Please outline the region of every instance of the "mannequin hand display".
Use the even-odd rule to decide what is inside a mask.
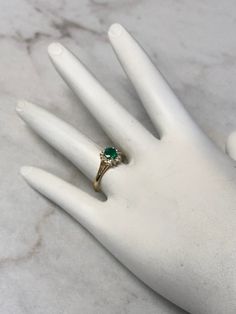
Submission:
[[[127,156],[128,164],[123,163],[107,171],[101,182],[101,189],[107,197],[106,201],[101,201],[53,175],[40,169],[32,167],[23,167],[20,172],[31,186],[64,209],[88,230],[121,262],[139,278],[158,293],[189,312],[199,314],[236,313],[236,166],[234,161],[216,147],[192,120],[168,85],[142,49],[121,25],[113,24],[109,31],[109,38],[121,64],[134,86],[159,135],[158,139],[146,129],[109,94],[75,56],[59,43],[54,43],[49,46],[49,56],[57,71],[77,95],[116,145]],[[96,174],[100,162],[99,153],[103,149],[73,128],[44,109],[25,101],[20,101],[17,106],[17,112],[38,134],[75,164],[92,182]],[[235,136],[229,140],[228,151],[232,156],[236,156],[233,144]]]

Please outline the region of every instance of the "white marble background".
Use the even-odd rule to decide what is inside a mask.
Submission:
[[[149,121],[142,108],[133,89],[121,70],[105,35],[109,25],[114,22],[119,22],[126,26],[143,45],[164,74],[188,110],[210,137],[222,148],[227,135],[236,127],[235,85],[236,61],[236,2],[232,0],[224,1],[202,0],[56,0],[0,0],[0,7],[0,230],[0,314],[7,314],[107,314],[120,314],[127,313],[144,314],[155,313],[162,314],[184,313],[146,287],[114,259],[96,240],[68,215],[28,187],[18,173],[20,165],[35,165],[50,171],[92,193],[89,183],[73,166],[24,125],[16,115],[14,108],[18,98],[24,98],[41,105],[77,127],[100,144],[107,144],[107,138],[97,124],[58,76],[49,61],[46,50],[49,43],[58,40],[77,53],[110,91],[139,119],[150,129]]]

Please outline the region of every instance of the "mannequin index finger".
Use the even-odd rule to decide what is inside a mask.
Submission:
[[[110,27],[108,35],[113,48],[124,70],[134,86],[143,104],[158,132],[161,136],[172,131],[176,134],[180,130],[191,122],[191,119],[174,93],[168,84],[147,55],[132,36],[119,24],[114,24]]]

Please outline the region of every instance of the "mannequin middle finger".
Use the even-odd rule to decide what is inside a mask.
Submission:
[[[120,147],[128,158],[135,158],[136,154],[143,152],[150,143],[156,138],[148,131],[126,110],[113,98],[97,80],[75,56],[67,49],[59,43],[52,43],[48,49],[49,55],[55,67],[58,72],[84,104],[100,124],[103,129],[118,147]]]

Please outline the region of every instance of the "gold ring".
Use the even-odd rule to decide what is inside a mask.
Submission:
[[[114,147],[107,147],[102,151],[100,153],[100,158],[101,162],[94,181],[93,184],[94,189],[96,192],[100,191],[100,186],[101,180],[106,171],[110,168],[116,166],[122,162],[122,158],[123,156],[121,152],[117,149]]]

